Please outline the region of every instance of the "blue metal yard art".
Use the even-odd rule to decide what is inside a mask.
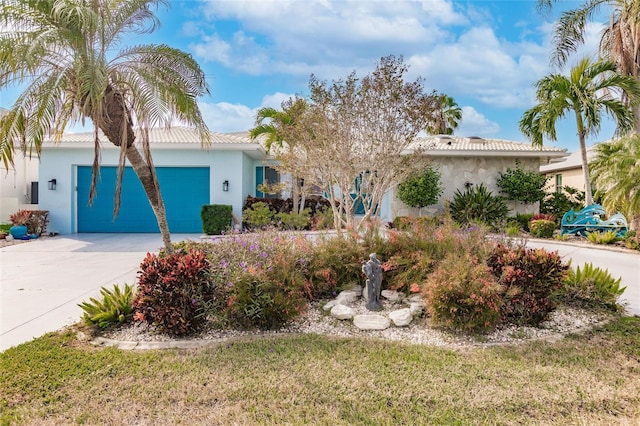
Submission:
[[[622,214],[618,213],[613,215],[607,220],[602,220],[605,216],[605,211],[600,204],[592,204],[577,212],[572,209],[563,215],[561,226],[561,235],[571,234],[585,236],[589,233],[599,231],[597,232],[615,231],[619,237],[623,237],[628,231],[628,224],[626,219]]]

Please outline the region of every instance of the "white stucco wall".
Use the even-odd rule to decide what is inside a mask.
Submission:
[[[390,220],[398,216],[408,216],[431,215],[443,212],[447,202],[452,200],[457,189],[464,193],[466,181],[476,186],[482,183],[495,195],[499,195],[500,191],[496,183],[500,172],[506,172],[507,168],[516,168],[515,158],[503,157],[433,157],[430,161],[432,166],[436,167],[441,173],[441,183],[444,189],[437,204],[421,209],[409,208],[396,197],[396,188],[389,195],[392,200],[390,211]],[[539,211],[538,203],[526,205],[518,202],[508,201],[507,205],[511,209],[509,216],[518,213],[534,213]],[[520,158],[520,164],[523,169],[538,172],[540,162],[538,158]]]
[[[92,150],[85,148],[45,147],[42,152],[40,166],[40,208],[50,211],[49,231],[65,234],[77,232],[76,212],[78,203],[86,203],[87,200],[77,200],[76,184],[77,166],[91,166],[93,159]],[[210,167],[210,204],[232,204],[234,214],[240,217],[245,193],[251,186],[247,181],[253,179],[253,174],[244,173],[254,162],[241,151],[223,151],[219,150],[158,148],[152,150],[155,167],[206,166]],[[102,166],[117,166],[118,149],[106,147],[102,151]],[[47,190],[47,181],[53,178],[57,179],[57,187],[55,191]],[[222,185],[225,180],[229,180],[229,191],[224,193]]]
[[[9,223],[9,216],[20,209],[24,209],[35,210],[39,209],[38,204],[31,204],[31,182],[38,182],[38,172],[39,160],[37,157],[29,158],[16,151],[14,161],[14,166],[8,169],[4,169],[4,165],[0,166],[0,223]],[[42,186],[38,189],[40,193],[47,188]]]

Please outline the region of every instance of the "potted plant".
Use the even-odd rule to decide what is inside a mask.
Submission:
[[[28,210],[19,210],[10,216],[10,220],[13,225],[9,231],[12,236],[17,239],[20,239],[27,235],[27,227],[26,225],[32,213]]]

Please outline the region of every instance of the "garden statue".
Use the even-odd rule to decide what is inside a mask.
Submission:
[[[382,270],[380,261],[377,258],[375,253],[371,253],[368,261],[363,263],[362,268],[363,273],[367,276],[365,291],[367,299],[366,308],[371,311],[379,311],[383,309],[380,299],[382,278]]]

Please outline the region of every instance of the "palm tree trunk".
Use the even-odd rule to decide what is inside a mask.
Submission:
[[[125,103],[122,95],[108,86],[103,103],[102,116],[98,117],[91,116],[92,121],[101,129],[109,141],[120,148],[123,142],[123,130],[126,131],[126,142],[125,155],[141,183],[155,215],[162,238],[165,250],[169,254],[174,252],[172,244],[164,205],[152,165],[148,164],[134,144],[135,138],[130,112]]]
[[[591,187],[591,182],[588,163],[587,156],[587,151],[585,141],[585,137],[582,132],[580,135],[580,146],[581,154],[582,168],[585,185],[585,206],[593,205],[593,201]]]

